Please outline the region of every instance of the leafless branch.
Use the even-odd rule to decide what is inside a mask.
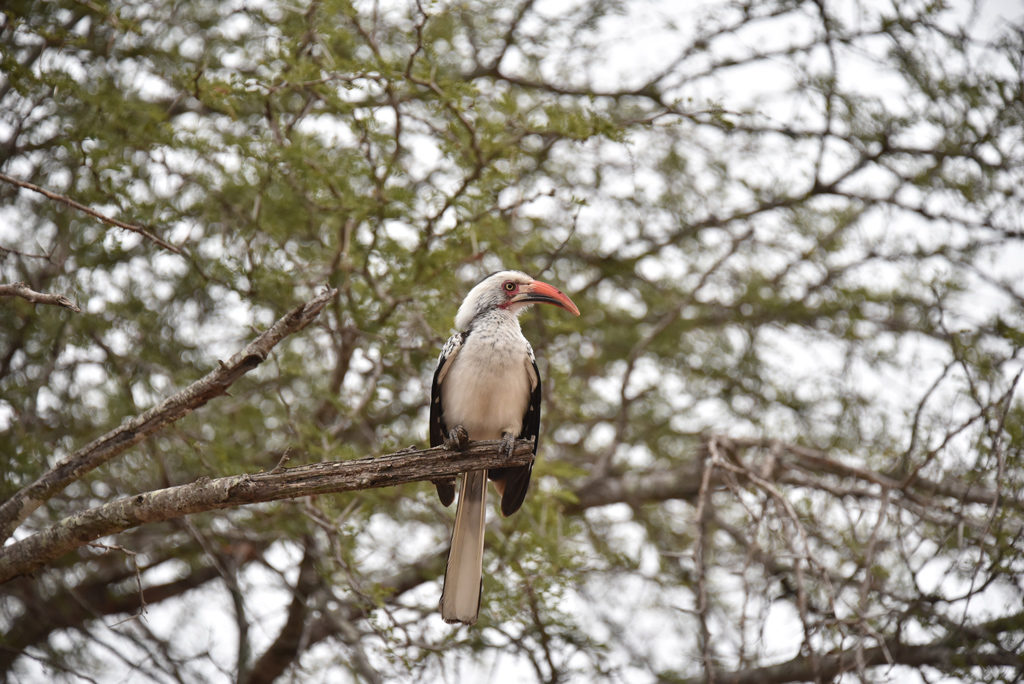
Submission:
[[[141,591],[128,589],[124,583],[134,574],[134,569],[125,569],[123,563],[112,563],[112,554],[105,554],[100,565],[94,557],[90,576],[78,583],[63,582],[57,592],[31,576],[10,581],[3,589],[3,595],[26,606],[23,613],[6,624],[7,631],[0,653],[0,681],[9,676],[14,662],[20,657],[38,649],[52,634],[61,630],[82,630],[93,620],[109,616],[139,615],[143,606],[151,606],[175,599],[219,577],[217,569],[207,565],[194,567],[183,577],[162,583],[145,586]],[[246,564],[260,558],[267,543],[244,542],[235,546],[236,563]],[[173,543],[173,549],[162,549],[163,552],[176,554],[177,558],[191,558],[188,548]],[[145,572],[167,562],[165,555],[141,570]],[[129,540],[125,545],[132,546],[138,540]],[[111,627],[125,621],[118,619]]]
[[[44,293],[37,292],[28,287],[24,282],[16,282],[12,284],[0,284],[0,297],[7,296],[16,296],[35,304],[55,305],[69,309],[80,314],[81,310],[77,305],[64,295]]]
[[[413,449],[352,461],[326,462],[253,474],[245,474],[212,479],[203,478],[192,483],[125,497],[68,517],[36,534],[0,549],[0,583],[35,570],[66,553],[95,539],[143,524],[168,520],[200,512],[305,496],[375,488],[448,477],[470,470],[526,465],[532,462],[532,440],[517,441],[512,457],[505,456],[500,449],[501,441],[473,442],[461,453],[438,447],[420,451]]]
[[[718,682],[730,684],[763,684],[811,681],[830,681],[844,673],[856,670],[861,662],[866,667],[889,665],[921,666],[942,663],[964,666],[1002,666],[1020,669],[1024,668],[1024,655],[1007,651],[981,651],[970,647],[972,643],[947,636],[927,644],[913,645],[900,643],[898,639],[889,639],[879,645],[865,649],[858,647],[822,655],[812,658],[802,655],[783,663],[731,672],[719,672],[714,675]],[[1018,614],[1009,618],[1002,618],[974,627],[980,633],[997,633],[1006,628],[1003,623],[1010,621],[1020,624],[1023,615]],[[702,678],[693,683],[706,681]]]
[[[711,641],[711,633],[708,625],[709,605],[707,586],[708,553],[709,549],[708,531],[708,521],[713,515],[710,501],[712,492],[712,475],[721,461],[716,441],[713,437],[708,442],[708,453],[704,461],[704,468],[694,515],[695,521],[694,559],[697,603],[696,610],[699,626],[699,640],[701,652],[701,659],[708,676],[708,684],[714,684],[715,680],[713,667],[714,651]]]
[[[338,290],[330,289],[289,312],[242,350],[204,377],[144,413],[126,420],[119,426],[75,452],[53,467],[33,483],[23,488],[0,505],[0,540],[7,539],[28,516],[52,496],[74,481],[170,424],[185,416],[214,398],[224,395],[234,382],[264,361],[275,346],[287,336],[303,329],[315,318]]]
[[[137,611],[132,615],[114,624],[113,626],[138,618],[145,614],[147,606],[145,600],[142,579],[142,575],[138,560],[138,553],[132,550],[119,545],[113,545],[103,544],[96,542],[90,542],[87,546],[108,551],[117,551],[123,553],[130,559],[133,568],[136,585],[138,591],[139,605]]]
[[[623,502],[633,504],[649,503],[674,499],[694,501],[700,491],[701,479],[703,471],[703,462],[697,458],[691,463],[673,468],[660,468],[638,472],[614,473],[587,481],[575,493],[577,501],[566,506],[566,513],[577,513],[590,508]]]
[[[303,638],[310,608],[307,604],[319,580],[315,565],[316,555],[314,543],[310,537],[304,540],[304,552],[299,567],[299,573],[293,588],[292,600],[287,611],[286,621],[275,640],[263,654],[243,676],[238,677],[238,681],[244,684],[271,684],[299,655],[303,646]]]

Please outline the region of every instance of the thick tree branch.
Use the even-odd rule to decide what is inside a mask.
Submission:
[[[591,508],[619,503],[634,505],[660,502],[672,499],[694,500],[700,491],[703,468],[703,460],[695,458],[691,463],[681,467],[607,475],[599,478],[588,480],[575,491],[577,501],[564,507],[566,513],[575,514]],[[712,483],[718,483],[718,478],[714,478]]]
[[[0,297],[5,296],[15,296],[20,297],[34,304],[41,304],[54,305],[66,308],[77,313],[81,312],[80,308],[68,298],[62,295],[43,293],[37,292],[31,289],[23,282],[17,282],[12,284],[0,284]]]
[[[382,487],[454,476],[459,472],[530,464],[533,458],[531,441],[522,440],[517,442],[511,458],[502,454],[499,441],[474,442],[461,452],[452,452],[440,447],[419,451],[412,449],[381,456],[341,462],[326,462],[268,472],[198,480],[192,483],[122,498],[68,517],[46,529],[0,550],[0,583],[33,571],[64,554],[93,540],[142,524],[168,520],[190,514],[250,504],[307,496]]]
[[[275,346],[286,337],[306,327],[320,312],[338,290],[330,289],[292,310],[242,350],[201,379],[142,414],[126,420],[119,426],[69,456],[44,474],[32,484],[20,490],[0,506],[0,541],[6,540],[29,515],[52,496],[72,482],[168,425],[182,418],[214,398],[226,394],[227,390],[234,382],[264,361]]]

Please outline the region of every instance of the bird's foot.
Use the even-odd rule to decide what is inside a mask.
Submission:
[[[510,433],[503,433],[500,448],[505,457],[510,459],[513,455],[516,441],[515,436]]]
[[[461,451],[465,450],[468,444],[469,438],[467,430],[461,425],[457,425],[449,431],[448,435],[444,440],[443,444],[446,449],[453,451]]]

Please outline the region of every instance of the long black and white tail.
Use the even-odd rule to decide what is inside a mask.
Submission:
[[[472,624],[476,622],[479,612],[481,592],[487,470],[466,472],[463,477],[440,605],[441,616],[446,622]]]

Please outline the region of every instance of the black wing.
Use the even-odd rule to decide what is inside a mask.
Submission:
[[[501,502],[501,511],[504,516],[508,516],[516,512],[521,506],[527,493],[532,471],[532,464],[525,466],[493,469],[488,472],[491,480],[503,480],[505,484]],[[536,457],[538,447],[542,394],[539,372],[531,348],[530,353],[533,375],[533,386],[528,404],[523,417],[521,430],[517,439],[533,439],[533,452]]]
[[[441,351],[432,381],[430,405],[429,430],[430,443],[432,447],[442,445],[447,437],[447,427],[444,420],[442,400],[441,385],[451,365],[458,353],[468,333],[458,333],[450,337]],[[453,502],[455,494],[455,481],[453,477],[448,479],[434,481],[440,501],[444,506],[448,506]]]

